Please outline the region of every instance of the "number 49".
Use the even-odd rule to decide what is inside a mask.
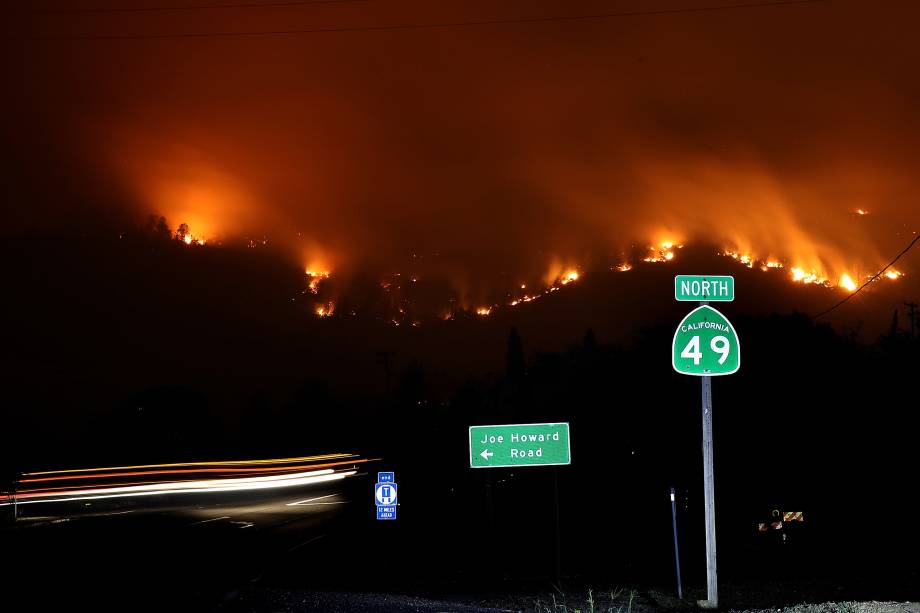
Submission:
[[[716,336],[711,339],[710,344],[711,350],[720,355],[718,362],[721,365],[725,363],[730,351],[730,344],[728,338],[724,336]],[[703,355],[700,350],[700,336],[693,336],[682,351],[680,357],[694,360],[694,365],[699,365],[701,359]]]

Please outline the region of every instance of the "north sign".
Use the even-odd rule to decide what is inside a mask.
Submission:
[[[734,277],[725,275],[721,276],[715,275],[676,275],[675,280],[675,301],[721,301],[726,302],[734,300]]]

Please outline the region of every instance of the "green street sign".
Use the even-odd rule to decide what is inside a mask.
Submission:
[[[469,427],[470,468],[508,467],[545,465],[567,465],[571,463],[570,454],[569,423],[543,423],[533,424],[474,426]]]
[[[733,276],[701,275],[676,275],[675,280],[675,300],[680,301],[734,301],[734,280]]]
[[[675,333],[672,345],[672,364],[674,369],[681,374],[700,376],[728,375],[737,371],[740,365],[740,344],[736,332],[725,316],[715,309],[707,305],[702,305],[690,312],[680,323]]]

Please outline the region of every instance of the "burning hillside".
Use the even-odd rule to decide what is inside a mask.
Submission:
[[[368,316],[384,320],[395,326],[419,326],[428,321],[488,317],[502,311],[527,305],[588,278],[611,273],[642,274],[647,267],[676,266],[682,263],[681,255],[688,249],[709,250],[710,246],[671,239],[659,240],[646,245],[636,244],[617,255],[588,255],[581,263],[554,257],[542,272],[512,271],[512,261],[496,267],[471,286],[458,282],[455,268],[442,264],[436,254],[412,253],[400,270],[377,274],[347,266],[340,272],[333,271],[331,252],[304,238],[302,232],[298,237],[302,242],[307,263],[304,267],[302,288],[292,300],[304,305],[306,312],[320,318]],[[785,278],[789,283],[826,288],[830,296],[850,293],[877,276],[885,264],[853,266],[844,269],[807,267],[801,258],[791,255],[758,256],[756,251],[732,247],[710,250],[713,254],[729,260],[736,266]],[[151,218],[146,231],[188,247],[231,247],[239,243],[249,248],[269,246],[269,239],[204,237],[196,234],[188,224],[182,222],[173,233],[164,219]],[[897,282],[906,275],[900,268],[889,267],[877,278],[878,282]]]
[[[457,288],[443,297],[443,301],[436,309],[440,319],[448,320],[471,315],[486,317],[504,309],[518,307],[533,302],[578,282],[588,275],[604,274],[608,272],[642,274],[643,266],[676,264],[684,245],[666,242],[648,246],[645,256],[633,261],[626,261],[603,268],[572,267],[561,271],[556,264],[540,280],[529,280],[504,290],[490,301],[474,303]],[[883,265],[871,272],[857,273],[842,272],[835,280],[816,270],[806,270],[791,264],[792,260],[766,259],[728,249],[715,252],[742,267],[782,276],[792,284],[821,286],[831,292],[842,294],[854,292],[863,284],[875,278]],[[386,316],[394,326],[409,324],[417,327],[422,321],[436,317],[435,313],[420,310],[414,296],[424,292],[424,284],[417,273],[394,273],[391,277],[379,283],[379,289],[387,297],[379,303],[390,305]],[[337,287],[332,273],[307,270],[305,274],[306,289],[301,294],[313,296],[311,304],[314,313],[320,317],[331,317],[335,312],[336,301],[342,290]],[[899,269],[887,268],[877,281],[897,281],[905,275]],[[352,308],[340,313],[353,316],[358,314],[358,310]]]

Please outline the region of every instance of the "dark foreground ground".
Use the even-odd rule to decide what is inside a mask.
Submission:
[[[479,563],[449,574],[442,570],[468,564],[468,551],[459,551],[449,533],[457,528],[428,522],[423,533],[413,529],[412,516],[392,522],[376,522],[369,493],[373,479],[370,473],[330,484],[268,492],[214,493],[194,500],[175,496],[155,500],[34,505],[16,523],[7,523],[0,532],[6,566],[2,576],[3,611],[69,610],[270,612],[405,611],[436,612],[532,611],[551,612],[596,611],[619,613],[690,610],[703,595],[699,572],[693,571],[695,560],[687,560],[686,599],[678,602],[668,578],[644,580],[628,573],[591,576],[562,572],[561,576],[515,573],[501,560],[514,559],[514,543],[472,539],[467,548],[477,551]],[[754,610],[791,606],[796,613],[902,613],[918,611],[917,605],[877,604],[920,600],[918,564],[858,564],[845,556],[836,566],[817,558],[797,559],[786,551],[762,551],[762,563],[731,568],[732,557],[727,553],[720,592],[723,609]],[[802,603],[841,603],[810,609],[802,608]]]

